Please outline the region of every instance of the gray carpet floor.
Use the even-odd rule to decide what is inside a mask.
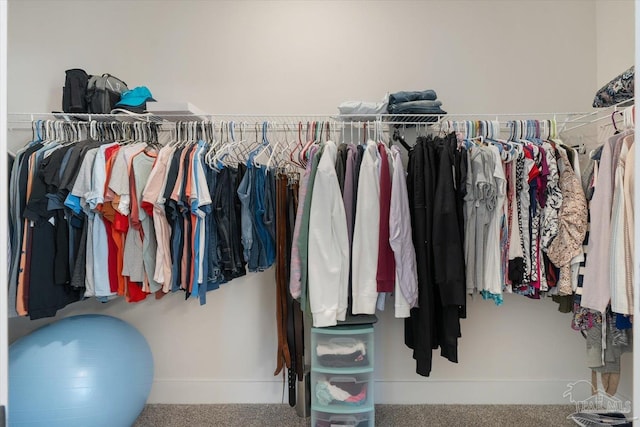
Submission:
[[[566,405],[376,405],[375,424],[380,427],[393,426],[411,427],[434,426],[512,427],[577,426],[574,422],[567,419],[567,416],[575,411],[575,407]],[[286,405],[269,404],[195,405],[175,405],[154,404],[147,405],[133,427],[178,427],[187,426],[192,427],[221,426],[225,427],[310,426],[310,419],[299,418],[294,409]]]

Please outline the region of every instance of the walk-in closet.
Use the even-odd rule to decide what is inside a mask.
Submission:
[[[56,425],[215,426],[584,425],[605,412],[631,420],[640,413],[633,316],[638,313],[635,210],[635,73],[639,3],[633,0],[329,1],[0,0],[0,128],[4,198],[0,215],[0,244],[6,245],[0,271],[8,280],[0,298],[0,404],[8,425]],[[100,90],[116,94],[101,111],[95,100]],[[101,408],[95,402],[110,395],[121,396]],[[46,386],[36,390],[34,378],[47,376]]]

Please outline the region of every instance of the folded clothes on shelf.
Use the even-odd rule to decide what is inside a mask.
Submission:
[[[435,90],[429,89],[422,91],[402,91],[391,94],[381,102],[353,101],[347,101],[340,104],[338,108],[340,115],[343,120],[354,121],[369,121],[375,118],[375,116],[385,115],[388,120],[390,115],[444,115],[448,113],[441,108],[442,102],[437,97]],[[397,121],[423,121],[427,122],[436,120],[429,117],[413,120],[407,120],[401,117],[393,117],[392,120]]]
[[[387,110],[387,102],[378,102],[356,101],[346,101],[341,103],[338,108],[341,115],[366,115],[385,114]]]
[[[437,95],[435,91],[431,89],[421,91],[402,91],[394,93],[389,96],[389,105],[397,104],[406,102],[423,100],[428,101],[432,101],[437,99]]]
[[[446,114],[446,112],[440,108],[442,101],[411,101],[398,104],[390,104],[387,111],[391,114]]]
[[[632,100],[634,97],[634,89],[635,71],[634,66],[632,66],[606,84],[600,89],[599,89],[594,98],[593,107],[599,108],[604,107],[609,107],[618,104],[622,104],[619,106],[624,106],[632,104]],[[629,101],[627,103],[623,101]]]

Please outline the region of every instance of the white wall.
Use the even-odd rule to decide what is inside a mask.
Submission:
[[[596,87],[596,3],[578,1],[516,1],[273,2],[259,1],[229,2],[137,2],[11,1],[9,7],[9,110],[13,112],[40,112],[60,109],[60,92],[66,68],[81,67],[92,73],[109,72],[126,80],[130,86],[147,85],[158,100],[187,100],[211,113],[301,114],[312,113],[333,114],[341,101],[351,99],[379,100],[387,91],[435,88],[447,111],[454,113],[556,112],[588,110]],[[570,315],[558,313],[552,301],[535,301],[512,295],[501,308],[477,298],[469,301],[468,320],[463,320],[459,364],[446,363],[435,351],[433,375],[427,379],[417,376],[409,350],[403,345],[403,322],[384,312],[376,328],[376,400],[380,403],[566,403],[562,396],[568,382],[588,378],[583,338],[570,329]],[[282,394],[281,377],[273,377],[276,349],[274,273],[270,271],[236,280],[209,294],[206,307],[174,295],[133,305],[118,301],[103,305],[93,301],[80,303],[61,311],[59,317],[85,312],[97,312],[115,315],[133,323],[149,340],[157,367],[150,402],[280,402]],[[47,322],[11,319],[10,332],[12,340]]]
[[[597,59],[597,80],[598,88],[607,83],[634,64],[635,21],[634,0],[598,0],[596,4]]]
[[[10,99],[13,112],[60,109],[60,92],[66,67],[83,67],[90,73],[111,72],[133,85],[147,84],[158,99],[171,100],[187,99],[211,113],[334,113],[339,102],[348,99],[379,99],[388,91],[435,87],[449,112],[491,112],[566,111],[587,108],[594,81],[595,43],[593,3],[573,1],[547,2],[526,1],[332,2],[207,1],[181,2],[116,2],[36,1],[10,1]]]

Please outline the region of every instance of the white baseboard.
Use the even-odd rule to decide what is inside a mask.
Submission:
[[[283,381],[241,380],[155,380],[147,403],[176,404],[217,404],[240,403],[244,404],[253,403],[281,403],[288,402],[288,393],[285,385],[285,397],[283,402]]]
[[[569,398],[563,396],[571,380],[457,380],[375,381],[375,402],[381,404],[570,404]],[[283,381],[275,380],[167,380],[158,379],[154,383],[147,403],[180,404],[272,403],[286,403],[288,394],[286,388],[283,401]],[[589,390],[584,387],[575,391],[574,400],[580,400],[589,397]]]
[[[375,381],[375,399],[377,403],[392,404],[522,404],[571,404],[570,400],[563,396],[572,380],[517,380],[439,380],[417,381]],[[581,400],[589,397],[589,390],[587,386],[575,391],[574,400]]]

